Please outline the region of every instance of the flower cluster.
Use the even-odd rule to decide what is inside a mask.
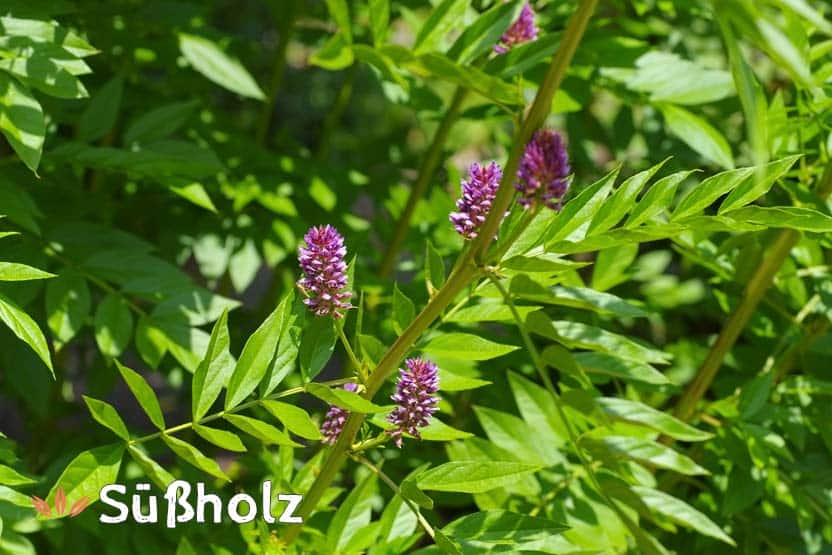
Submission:
[[[402,447],[402,435],[406,433],[420,439],[419,428],[428,425],[431,417],[437,409],[438,397],[433,395],[438,391],[439,379],[437,372],[437,366],[432,362],[419,358],[412,358],[405,361],[408,370],[400,369],[396,392],[390,397],[397,405],[387,418],[396,427],[388,431],[398,447]]]
[[[304,302],[316,316],[331,316],[337,319],[343,316],[343,311],[351,308],[349,301],[352,292],[344,290],[347,284],[346,265],[345,261],[346,249],[343,238],[333,226],[327,225],[311,228],[304,237],[306,247],[300,247],[298,261],[304,275],[296,284],[306,297]]]
[[[542,200],[544,205],[554,210],[559,210],[563,199],[568,191],[570,168],[566,147],[560,134],[550,129],[541,129],[535,133],[531,141],[527,144],[519,165],[515,186],[520,194],[518,201],[524,206],[530,206],[538,199]]]
[[[454,224],[456,231],[469,240],[476,238],[479,228],[486,219],[502,177],[502,170],[498,164],[493,161],[485,167],[475,162],[468,168],[468,180],[461,179],[462,196],[456,201],[457,211],[450,214],[450,221]]]
[[[536,40],[538,34],[538,29],[535,23],[535,14],[530,4],[526,1],[519,16],[504,33],[499,41],[494,47],[495,52],[499,54],[505,54],[512,46]]]
[[[349,415],[349,411],[340,407],[335,406],[331,406],[324,419],[320,427],[320,430],[323,436],[322,443],[334,444],[339,437]],[[346,391],[357,392],[357,385],[354,383],[347,383],[343,386]]]

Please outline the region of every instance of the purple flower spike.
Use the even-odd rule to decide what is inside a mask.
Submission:
[[[554,210],[559,210],[562,205],[562,201],[568,190],[569,184],[568,176],[571,171],[565,144],[560,134],[550,129],[542,129],[537,131],[526,147],[520,163],[515,184],[516,189],[520,192],[519,202],[526,207],[530,206],[539,198],[543,201],[544,205]]]
[[[343,291],[347,284],[346,265],[345,261],[346,249],[343,238],[333,226],[327,225],[311,228],[304,237],[306,247],[300,247],[298,261],[304,275],[296,284],[306,297],[304,302],[316,316],[331,316],[337,319],[343,317],[343,311],[352,308],[349,301],[352,295],[350,291]]]
[[[335,406],[331,406],[322,423],[320,429],[322,436],[323,434],[322,442],[328,444],[334,444],[338,439],[349,415],[349,411],[340,407]],[[353,383],[347,383],[343,386],[346,391],[357,392],[357,384]]]
[[[420,438],[419,428],[428,425],[431,417],[436,410],[439,397],[432,395],[438,391],[439,381],[436,364],[420,358],[413,358],[405,361],[408,370],[400,369],[400,376],[398,380],[396,393],[390,397],[397,405],[387,419],[397,427],[387,432],[394,438],[397,447],[402,448],[402,433],[407,433],[415,437]]]
[[[486,167],[474,162],[468,169],[468,180],[461,179],[462,195],[456,204],[458,211],[450,214],[450,220],[454,225],[458,233],[468,240],[476,238],[479,229],[487,217],[502,177],[502,170],[496,162],[492,162]]]
[[[504,33],[498,43],[494,47],[495,52],[502,54],[506,53],[509,49],[515,45],[532,41],[536,39],[538,35],[538,29],[535,23],[535,14],[530,4],[526,2],[523,7],[519,16]]]

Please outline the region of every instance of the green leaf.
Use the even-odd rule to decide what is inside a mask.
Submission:
[[[665,210],[669,211],[670,205],[674,197],[679,184],[697,170],[691,170],[678,172],[665,177],[653,184],[643,196],[631,213],[625,225],[629,229],[651,221],[656,215]]]
[[[732,538],[725,533],[722,529],[707,516],[689,505],[683,501],[656,489],[638,485],[634,485],[630,488],[638,495],[642,502],[654,512],[671,521],[733,546],[736,545]]]
[[[425,277],[429,295],[432,297],[444,284],[446,277],[444,263],[441,256],[430,241],[426,241],[425,268]]]
[[[575,360],[585,372],[601,374],[628,381],[634,381],[657,385],[665,385],[673,383],[666,376],[651,366],[637,361],[622,359],[610,354],[599,352],[588,352],[574,354]],[[546,350],[542,355],[546,360]]]
[[[450,58],[460,63],[470,63],[481,55],[491,51],[502,35],[519,14],[523,4],[519,2],[509,2],[495,5],[484,13],[472,24],[465,27],[463,32],[457,39],[447,53]]]
[[[310,380],[319,374],[329,360],[334,350],[337,337],[335,327],[332,319],[327,317],[312,317],[303,331],[298,354],[301,370],[306,380]]]
[[[24,264],[9,262],[0,262],[0,281],[22,281],[46,279],[55,277],[55,274],[50,273]]]
[[[740,183],[721,204],[718,211],[720,215],[748,204],[767,193],[775,182],[781,178],[794,164],[801,156],[790,156],[763,166],[754,172],[753,176]]]
[[[206,427],[195,423],[193,427],[194,431],[201,437],[212,444],[233,452],[246,452],[246,448],[238,436],[232,432],[220,429]]]
[[[198,106],[198,102],[194,100],[172,103],[155,108],[136,118],[127,129],[124,136],[124,144],[129,145],[136,143],[146,143],[165,138],[179,129],[192,117]]]
[[[4,72],[0,71],[0,130],[14,150],[29,169],[36,173],[40,161],[46,130],[46,125],[44,116],[41,106],[28,89]]]
[[[117,367],[122,377],[146,414],[154,425],[161,430],[165,429],[165,422],[163,414],[156,395],[154,391],[141,375],[131,369],[124,366],[117,361],[115,361]]]
[[[287,318],[287,312],[290,308],[290,297],[286,296],[276,308],[246,342],[236,366],[229,380],[224,408],[228,409],[236,406],[255,390],[267,371],[275,355],[280,337]]]
[[[269,368],[266,375],[261,383],[260,390],[261,397],[270,394],[282,381],[285,377],[295,369],[295,362],[298,354],[300,342],[300,329],[296,324],[298,317],[297,312],[291,308],[293,304],[294,293],[290,291],[287,295],[287,308],[284,314],[284,321],[276,355]]]
[[[559,442],[540,441],[537,435],[537,430],[516,416],[482,406],[474,406],[474,412],[482,428],[493,443],[527,462],[546,465],[551,465],[564,462],[564,457],[558,448]]]
[[[578,348],[609,353],[623,359],[638,362],[667,363],[671,359],[668,354],[641,344],[624,336],[610,332],[604,329],[574,321],[550,321],[544,313],[532,313],[526,321],[530,331],[554,340],[569,348]]]
[[[420,489],[425,490],[471,493],[481,493],[513,483],[518,477],[541,470],[542,465],[500,461],[455,461],[440,465],[421,474],[416,479],[416,484]]]
[[[310,383],[305,387],[308,393],[328,403],[357,413],[366,414],[385,411],[386,408],[375,404],[355,393],[339,387],[331,388],[318,383]]]
[[[805,0],[777,0],[777,3],[788,8],[796,14],[806,20],[819,31],[829,36],[832,36],[832,23],[826,20],[822,14],[816,10]]]
[[[536,302],[589,310],[602,314],[608,314],[620,317],[646,317],[647,313],[640,308],[614,295],[588,288],[556,286],[547,289],[539,285],[525,275],[521,274],[513,277],[510,289],[512,295],[518,298]]]
[[[91,301],[89,289],[86,279],[77,273],[64,273],[47,282],[45,300],[46,304],[47,324],[54,335],[63,343],[67,343],[80,331],[91,310]]]
[[[194,421],[198,421],[205,415],[216,400],[234,370],[235,362],[229,350],[230,341],[227,322],[228,311],[224,310],[220,317],[215,323],[211,335],[206,353],[193,375],[192,384],[192,417]]]
[[[592,220],[587,232],[587,236],[609,230],[617,224],[633,207],[638,194],[667,160],[666,159],[650,168],[632,176],[626,180],[617,188],[613,194],[600,208],[598,212]]]
[[[516,87],[473,66],[466,66],[460,65],[443,55],[438,53],[425,54],[406,63],[406,67],[414,73],[422,77],[428,78],[432,76],[470,89],[487,98],[504,105],[513,106],[521,104],[522,100]]]
[[[107,403],[84,395],[83,398],[91,414],[95,420],[105,427],[113,431],[116,435],[125,440],[130,440],[129,432],[125,424],[114,407]]]
[[[21,50],[30,50],[31,56],[24,53],[16,57],[8,58],[0,58],[0,69],[5,70],[16,77],[29,88],[36,89],[54,97],[70,99],[76,99],[88,97],[88,92],[76,74],[87,73],[81,67],[89,68],[83,61],[69,58],[62,60],[53,59],[48,56],[49,52],[43,52],[39,50],[50,50],[39,45],[37,49],[21,47]],[[57,55],[67,56],[66,50],[57,48]],[[2,37],[0,37],[0,44],[2,44]]]
[[[547,248],[558,241],[568,238],[577,231],[576,235],[581,235],[581,230],[585,232],[585,228],[603,204],[613,187],[620,171],[620,166],[582,191],[574,198],[566,202],[565,206],[556,216],[544,235]]]
[[[179,47],[183,55],[196,71],[215,83],[231,91],[243,96],[260,100],[265,100],[265,95],[254,79],[241,63],[221,50],[219,46],[207,38],[183,33],[179,33]]]
[[[768,402],[773,386],[774,377],[772,372],[766,372],[746,382],[742,388],[737,406],[740,416],[744,420],[749,420],[761,411]]]
[[[487,360],[494,359],[517,350],[517,346],[498,343],[471,334],[452,332],[435,336],[421,350],[440,356],[470,360]]]
[[[434,505],[433,500],[427,495],[419,489],[415,482],[411,479],[405,479],[400,486],[400,492],[402,497],[415,503],[419,506],[428,509],[432,509]]]
[[[0,485],[0,501],[28,509],[32,509],[32,499],[28,496],[18,492],[8,487]],[[35,553],[33,549],[31,553]]]
[[[595,399],[596,402],[606,414],[613,418],[644,425],[665,435],[683,441],[704,441],[713,437],[710,433],[704,432],[670,415],[639,402],[611,397],[603,397]]]
[[[313,440],[320,440],[322,437],[318,428],[309,415],[304,409],[293,405],[273,400],[267,400],[262,402],[263,407],[274,416],[291,432],[306,439]]]
[[[448,392],[469,390],[489,385],[493,382],[476,378],[472,378],[455,374],[441,368],[438,371],[440,380],[439,381],[440,390]]]
[[[334,35],[321,47],[309,57],[309,63],[331,71],[335,71],[344,69],[353,64],[355,58],[353,51],[342,32],[339,32]]]
[[[153,483],[163,490],[172,482],[176,479],[172,475],[143,451],[138,445],[127,445],[128,451],[134,460]]]
[[[27,485],[36,483],[36,481],[19,473],[13,469],[5,465],[0,464],[0,484],[11,486]]]
[[[350,492],[339,506],[331,520],[327,532],[327,553],[346,553],[350,551],[346,549],[347,544],[356,533],[370,524],[371,520],[374,497],[376,490],[377,478],[375,474],[367,474]]]
[[[253,418],[234,414],[225,414],[224,419],[242,431],[261,441],[266,444],[286,445],[296,447],[302,447],[301,445],[291,440],[289,436],[277,428],[269,424]]]
[[[379,46],[385,42],[389,30],[388,28],[390,13],[390,0],[369,0],[370,26],[374,45]]]
[[[218,463],[213,459],[208,458],[196,448],[188,443],[170,435],[166,434],[162,434],[162,439],[175,454],[182,459],[202,471],[208,474],[224,481],[229,482],[230,478],[222,471]]]
[[[818,233],[829,233],[832,229],[832,217],[813,209],[808,208],[784,206],[780,207],[764,207],[751,205],[728,212],[724,215],[739,222],[747,222],[777,228],[787,228]]]
[[[616,457],[628,458],[654,466],[675,471],[687,475],[705,475],[710,474],[707,470],[697,464],[691,459],[660,443],[644,439],[624,436],[607,436],[599,439],[589,438],[583,440],[593,449],[599,448]]]
[[[100,52],[90,45],[76,33],[60,26],[58,23],[34,19],[28,19],[13,17],[0,17],[0,24],[6,36],[19,36],[46,43],[51,43],[62,46],[65,50],[77,57],[86,57]]]
[[[98,306],[94,317],[95,337],[99,349],[103,355],[113,358],[120,356],[129,343],[132,335],[133,327],[133,319],[129,308],[124,298],[117,294],[109,293]]]
[[[706,68],[696,62],[683,59],[675,54],[667,52],[651,51],[640,57],[636,62],[637,69],[625,84],[630,90],[649,93],[650,102],[667,102],[672,104],[695,105],[713,102],[733,95],[735,91],[730,74],[723,70]]]
[[[392,303],[393,309],[393,326],[395,331],[398,335],[402,334],[403,330],[407,328],[414,318],[416,313],[415,305],[408,297],[401,292],[396,284],[394,284],[393,299]]]
[[[442,528],[443,532],[455,540],[468,544],[472,547],[485,547],[490,544],[509,545],[516,545],[528,542],[546,541],[547,539],[568,529],[568,527],[543,518],[535,517],[503,510],[490,510],[466,515],[455,520]]]
[[[98,500],[100,491],[105,486],[116,482],[125,447],[123,443],[107,445],[82,452],[69,463],[56,481],[46,500],[53,507],[57,488],[63,488],[66,496],[67,507],[70,507],[81,498],[85,497],[92,503]]]
[[[513,321],[514,317],[509,307],[501,303],[481,303],[476,305],[464,308],[454,312],[445,318],[445,322],[468,323],[472,323],[494,321]],[[532,312],[538,311],[542,307],[530,306],[517,306],[516,308],[522,320],[525,320],[526,316]]]
[[[429,16],[420,29],[416,37],[413,49],[415,53],[419,54],[437,49],[440,42],[449,31],[459,24],[460,20],[469,4],[469,0],[442,0],[431,12]]]
[[[716,199],[738,187],[741,183],[752,176],[754,168],[741,168],[734,170],[726,171],[707,178],[698,185],[690,189],[688,193],[681,200],[672,214],[671,221],[677,220],[697,214],[713,203]]]
[[[514,372],[508,372],[508,378],[509,384],[520,413],[524,421],[539,434],[540,441],[546,444],[557,446],[563,445],[568,437],[568,432],[552,401],[552,397],[546,389]]]
[[[8,298],[0,293],[0,318],[11,330],[18,338],[27,343],[49,369],[54,379],[54,371],[48,346],[45,338],[42,332],[33,319]]]
[[[343,33],[348,44],[352,44],[352,38],[350,16],[348,5],[346,0],[326,0],[327,7],[330,14],[338,28]]]
[[[168,187],[170,191],[190,202],[213,213],[218,213],[217,209],[204,187],[201,183],[196,182],[192,182],[181,186],[177,186],[171,185]]]
[[[669,131],[698,153],[704,158],[726,169],[734,169],[734,161],[729,144],[722,134],[704,119],[682,108],[669,104],[656,105],[662,113]]]
[[[123,76],[117,75],[104,84],[101,88],[90,100],[80,119],[78,129],[78,137],[80,141],[92,142],[104,136],[115,127],[121,103],[124,81]]]

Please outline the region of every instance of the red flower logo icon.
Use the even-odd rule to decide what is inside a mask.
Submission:
[[[59,517],[64,516],[67,501],[65,492],[63,488],[59,487],[56,491],[54,500],[55,506],[55,511]],[[33,505],[36,511],[41,515],[48,518],[52,517],[52,510],[46,501],[36,496],[31,496]],[[70,508],[69,517],[75,517],[85,510],[89,504],[89,498],[85,496],[74,502]]]

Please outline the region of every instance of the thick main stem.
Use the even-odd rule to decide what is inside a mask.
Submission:
[[[763,296],[770,286],[792,249],[800,239],[800,232],[790,229],[785,229],[780,232],[760,265],[745,287],[741,300],[729,317],[694,378],[678,401],[676,407],[676,416],[683,420],[689,420],[695,412],[698,403],[709,389],[719,370],[725,357],[729,352],[752,316]],[[822,198],[826,198],[832,190],[832,164],[830,164],[821,178],[817,188],[818,195]]]
[[[533,133],[544,121],[549,112],[554,95],[563,78],[598,0],[584,0],[570,19],[559,48],[555,54],[527,117],[514,139],[514,144],[490,214],[470,248],[464,251],[463,258],[454,265],[454,270],[443,286],[388,350],[370,377],[364,396],[370,400],[395,370],[401,360],[419,337],[454,299],[480,272],[478,265],[478,255],[485,253],[495,236],[496,230],[513,196],[513,177],[516,172],[524,146]],[[304,520],[311,514],[347,458],[348,452],[363,421],[363,416],[353,412],[348,419],[336,443],[331,449],[316,479],[299,507],[299,513]],[[295,525],[288,529],[284,541],[289,544],[298,536],[302,525]]]
[[[434,135],[420,166],[417,178],[412,187],[405,206],[396,223],[393,235],[385,252],[379,271],[382,278],[390,275],[397,261],[400,249],[409,229],[411,219],[419,200],[423,197],[440,161],[442,151],[451,129],[457,119],[462,103],[467,95],[468,90],[460,85],[454,94],[450,105]]]

